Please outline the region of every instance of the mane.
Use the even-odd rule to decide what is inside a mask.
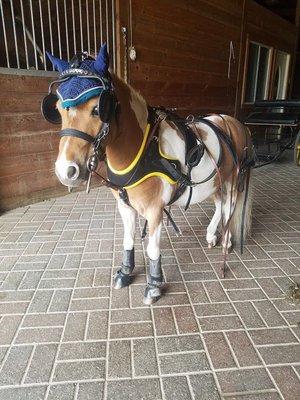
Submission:
[[[114,74],[112,74],[114,80],[127,89],[130,93],[130,105],[132,109],[143,132],[144,132],[147,124],[148,116],[148,108],[147,103],[144,97],[136,90],[129,84],[126,82],[121,78]]]
[[[147,107],[147,103],[145,99],[140,92],[139,92],[130,85],[131,84],[126,83],[129,88],[131,92],[132,98],[134,98],[138,101],[142,103],[145,107]]]
[[[121,82],[122,85],[126,86],[130,90],[132,97],[139,101],[144,105],[147,107],[147,103],[145,99],[140,92],[139,92],[135,89],[128,83],[122,78],[118,76],[114,73],[111,73],[111,75],[114,79],[115,80]]]

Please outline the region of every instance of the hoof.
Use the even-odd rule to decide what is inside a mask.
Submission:
[[[144,304],[149,306],[157,302],[160,298],[161,297],[157,297],[151,298],[144,297],[143,302]]]
[[[143,303],[146,305],[151,305],[159,300],[161,296],[161,290],[159,287],[155,286],[150,286],[148,285],[145,290],[145,293]]]
[[[214,242],[209,242],[208,245],[208,249],[210,249],[216,246],[216,241],[212,241]]]
[[[224,246],[223,245],[222,252],[224,254],[229,254],[231,253],[233,248],[231,244],[230,245],[226,247]]]
[[[208,248],[210,249],[216,246],[217,242],[218,241],[217,236],[214,236],[211,240],[207,240],[208,244]]]
[[[114,278],[114,288],[116,289],[120,289],[130,285],[130,284],[132,281],[132,276],[129,274],[127,274],[123,273],[121,269],[119,270],[118,270]]]

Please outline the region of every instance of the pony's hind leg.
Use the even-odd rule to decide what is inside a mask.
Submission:
[[[217,235],[217,229],[221,219],[221,213],[222,209],[221,204],[221,199],[219,194],[215,194],[213,198],[215,206],[215,212],[207,228],[207,230],[206,239],[208,244],[208,248],[212,248],[212,247],[216,246],[218,238]]]
[[[132,207],[125,205],[120,198],[118,201],[118,207],[120,214],[122,218],[124,228],[123,247],[124,249],[123,254],[123,258],[121,268],[117,272],[114,278],[114,288],[119,289],[129,285],[132,280],[132,275],[131,275],[135,265],[134,262],[134,241],[135,233],[136,215],[136,211]]]
[[[147,285],[145,290],[144,299],[144,304],[150,305],[158,300],[161,296],[161,287],[163,283],[163,276],[161,266],[160,244],[160,240],[162,225],[162,211],[160,217],[160,218],[153,216],[153,215],[148,218],[149,228],[149,240],[147,248],[147,253],[150,260],[149,265],[149,269],[147,277]]]

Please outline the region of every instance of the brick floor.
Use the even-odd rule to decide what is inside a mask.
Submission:
[[[252,236],[248,241],[243,256],[234,251],[228,258],[229,269],[225,280],[220,278],[220,248],[206,249],[205,230],[214,208],[209,203],[193,206],[185,214],[181,209],[173,208],[174,217],[184,234],[177,239],[170,227],[165,226],[162,239],[163,266],[166,283],[164,297],[152,307],[146,307],[142,302],[146,276],[145,246],[138,237],[136,245],[136,277],[131,287],[118,291],[111,289],[111,278],[122,257],[122,224],[111,195],[105,188],[95,189],[89,194],[77,193],[8,212],[0,218],[0,400],[71,399],[78,400],[117,399],[210,400],[258,400],[295,399],[300,397],[300,304],[294,304],[286,295],[293,282],[300,282],[300,169],[285,161],[255,171],[255,198]]]

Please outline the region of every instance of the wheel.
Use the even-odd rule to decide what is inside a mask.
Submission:
[[[299,131],[296,137],[294,151],[294,161],[297,166],[300,166],[300,131]]]

